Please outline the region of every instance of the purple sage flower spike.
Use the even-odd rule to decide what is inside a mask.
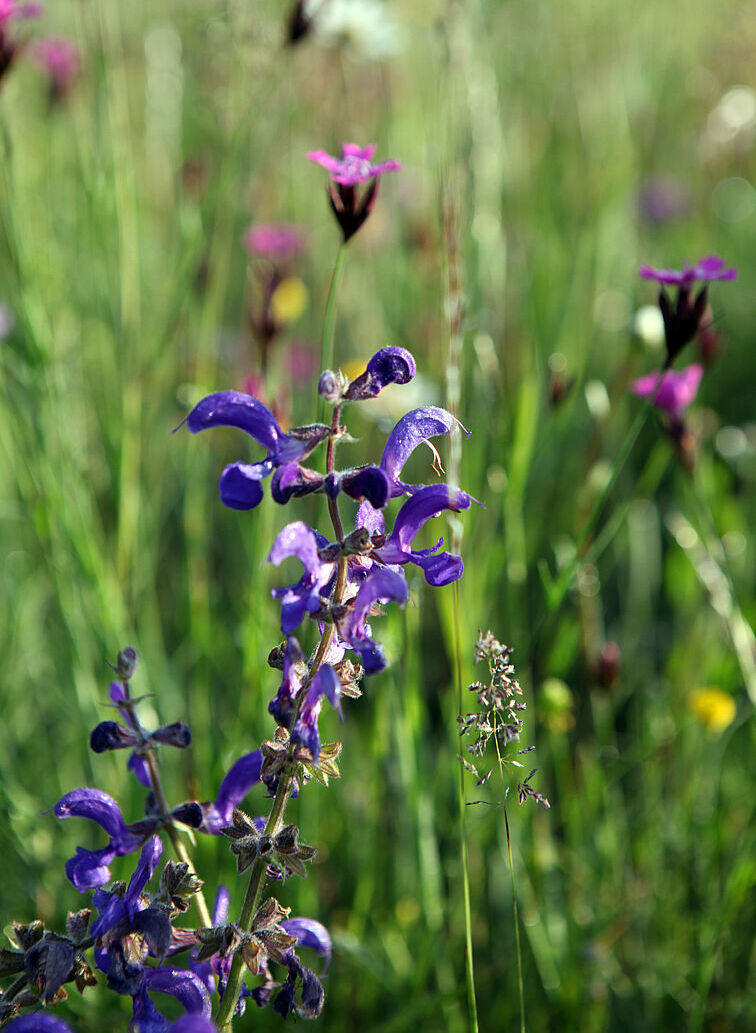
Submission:
[[[649,374],[635,380],[632,385],[632,392],[639,397],[650,397],[656,395],[653,405],[665,411],[671,416],[680,419],[685,409],[695,400],[703,373],[703,368],[698,362],[679,370],[667,370],[661,377],[661,386],[659,386],[660,376],[658,372]]]
[[[409,596],[406,580],[401,573],[383,568],[374,568],[363,581],[349,613],[338,625],[339,634],[347,646],[359,654],[366,674],[377,673],[385,668],[386,662],[383,647],[372,639],[370,628],[366,621],[371,608],[379,600],[392,600],[404,606]]]
[[[299,946],[314,948],[325,960],[322,975],[326,975],[330,962],[332,951],[331,939],[327,929],[321,923],[309,918],[298,917],[281,922],[282,926],[289,935],[296,936]]]
[[[426,406],[411,411],[400,419],[389,436],[385,446],[380,465],[386,474],[391,485],[391,498],[416,491],[421,486],[404,484],[400,479],[401,472],[410,455],[423,442],[429,443],[430,438],[444,434],[448,434],[458,427],[464,430],[459,420],[444,409],[434,406]]]
[[[291,733],[291,738],[293,742],[308,749],[312,755],[313,761],[317,761],[321,747],[318,725],[318,719],[322,705],[323,697],[327,698],[342,719],[340,700],[341,683],[336,671],[328,664],[322,664],[310,684],[298,718]]]
[[[221,829],[230,824],[232,812],[255,784],[261,780],[262,755],[259,749],[240,758],[229,770],[222,782],[215,800],[201,805],[204,816],[201,830],[214,834],[219,834]]]
[[[294,556],[302,562],[305,572],[299,582],[294,585],[272,591],[273,598],[281,598],[281,630],[287,635],[295,630],[308,612],[315,613],[320,607],[320,590],[331,580],[336,564],[322,561],[318,554],[318,542],[314,532],[301,521],[296,521],[284,527],[275,540],[267,560],[277,566],[287,557]]]
[[[738,275],[737,270],[733,267],[727,267],[724,260],[714,255],[710,255],[701,259],[692,266],[686,263],[682,270],[664,269],[657,269],[644,264],[639,269],[640,278],[650,279],[662,284],[688,288],[696,281],[724,281],[736,280]]]
[[[310,428],[311,433],[298,437],[284,433],[272,413],[261,402],[249,395],[234,391],[225,391],[206,396],[186,417],[185,422],[192,433],[219,426],[233,427],[243,430],[268,450],[265,459],[254,464],[238,463],[231,464],[224,469],[219,484],[222,501],[230,508],[253,509],[262,499],[262,488],[259,482],[280,466],[302,460],[327,436],[328,428],[316,428],[317,433]]]
[[[389,565],[403,564],[410,562],[420,567],[423,571],[427,582],[434,587],[440,587],[455,581],[463,574],[463,564],[461,558],[453,553],[436,553],[443,543],[443,538],[431,549],[413,551],[410,546],[416,535],[428,520],[448,510],[456,512],[469,509],[471,504],[471,497],[462,490],[451,488],[446,485],[424,486],[406,501],[397,515],[393,529],[385,544],[373,552],[374,557]]]
[[[365,372],[351,382],[343,395],[346,400],[357,401],[377,397],[381,390],[390,384],[405,384],[412,380],[416,372],[415,360],[409,351],[400,347],[387,347],[378,351],[368,362]]]

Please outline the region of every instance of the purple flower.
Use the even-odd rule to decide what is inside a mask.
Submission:
[[[235,762],[224,778],[214,801],[202,804],[203,816],[202,831],[218,835],[222,829],[230,824],[232,812],[255,784],[260,781],[262,761],[260,749],[245,755]]]
[[[366,621],[372,607],[380,600],[392,600],[404,606],[408,598],[408,588],[405,578],[401,573],[384,568],[375,567],[364,580],[346,617],[337,623],[339,635],[345,644],[359,654],[366,674],[377,673],[385,668],[386,662],[383,647],[372,639],[371,630]]]
[[[318,553],[319,543],[314,532],[301,521],[296,521],[284,527],[275,540],[267,560],[277,566],[285,559],[291,556],[298,558],[306,569],[299,582],[294,585],[272,591],[273,598],[281,598],[281,629],[287,635],[299,626],[306,613],[313,613],[320,609],[320,590],[330,581],[335,569],[335,563],[321,561]]]
[[[115,856],[123,856],[134,852],[143,844],[145,836],[134,833],[125,823],[118,805],[108,794],[93,788],[81,788],[68,793],[55,805],[54,812],[58,818],[83,817],[96,822],[110,835],[108,847],[93,851],[77,846],[75,856],[66,862],[65,869],[67,877],[80,892],[103,885],[110,880],[110,870],[108,866]]]
[[[253,508],[259,504],[263,494],[260,481],[284,464],[295,463],[307,456],[329,434],[328,427],[317,425],[306,429],[302,436],[288,435],[283,432],[271,411],[254,397],[235,391],[224,391],[207,396],[190,412],[185,421],[191,432],[196,433],[211,427],[222,426],[234,427],[243,430],[268,450],[265,459],[253,464],[238,462],[226,466],[220,478],[219,486],[222,502],[230,508],[244,510]]]
[[[33,18],[38,17],[44,12],[44,6],[39,3],[19,3],[18,0],[0,0],[0,31],[2,31],[9,22],[18,18]]]
[[[397,422],[386,443],[380,464],[391,484],[391,498],[416,491],[423,486],[405,484],[400,479],[401,472],[410,455],[421,443],[426,442],[432,451],[435,461],[438,462],[438,453],[428,440],[432,437],[448,434],[457,427],[464,429],[458,419],[444,409],[434,406],[427,406],[410,411]]]
[[[165,967],[144,969],[138,989],[133,994],[133,1008],[132,1027],[142,1033],[200,1033],[204,1030],[215,1030],[211,1019],[211,1002],[207,989],[199,976],[194,971]],[[172,996],[182,1005],[188,1014],[182,1019],[173,1024],[158,1011],[148,996],[148,992],[158,992]],[[198,1019],[204,1020],[204,1025],[197,1024]],[[195,1021],[187,1023],[187,1018]]]
[[[152,836],[144,845],[135,871],[123,896],[99,888],[94,893],[93,904],[101,913],[91,927],[91,934],[98,939],[104,939],[103,947],[97,954],[98,967],[107,973],[111,969],[108,944],[113,941],[119,941],[132,932],[138,933],[144,938],[152,954],[160,959],[166,956],[171,943],[171,924],[168,914],[163,910],[147,906],[142,899],[142,893],[147,883],[153,875],[162,851],[162,844],[158,836]]]
[[[400,170],[402,166],[398,160],[392,159],[377,165],[371,164],[377,146],[373,143],[364,148],[354,143],[343,143],[342,148],[342,155],[340,159],[329,155],[322,150],[308,152],[308,159],[319,164],[328,171],[333,182],[348,187],[352,187],[364,183],[389,171]]]
[[[429,520],[447,510],[456,512],[470,508],[471,498],[463,491],[443,485],[434,485],[421,488],[404,503],[396,518],[393,530],[384,545],[374,550],[372,556],[386,564],[393,565],[410,562],[420,567],[423,571],[427,582],[436,588],[450,583],[462,576],[463,564],[459,556],[445,552],[437,553],[443,542],[443,538],[431,549],[414,551],[409,547],[423,525]]]
[[[276,697],[269,703],[268,710],[280,726],[290,730],[296,717],[297,703],[303,680],[306,675],[305,657],[296,638],[290,636],[287,641],[283,662],[282,682]]]
[[[656,269],[644,264],[640,267],[639,274],[643,279],[651,279],[661,284],[673,285],[688,289],[695,281],[708,281],[733,280],[737,279],[737,270],[733,267],[727,268],[724,260],[714,255],[710,255],[703,258],[693,265],[685,263],[682,271],[667,269]]]
[[[379,178],[383,173],[400,169],[402,165],[395,159],[376,165],[371,164],[375,150],[375,144],[362,149],[356,144],[347,143],[342,145],[342,157],[338,159],[321,150],[308,152],[308,158],[324,167],[330,173],[329,198],[332,209],[342,231],[343,239],[345,243],[357,232],[367,219],[375,204],[377,198]],[[369,187],[360,195],[357,190],[357,186],[369,182]]]
[[[365,372],[350,383],[344,395],[345,400],[364,400],[377,397],[381,390],[390,384],[406,384],[414,378],[416,371],[415,359],[407,349],[391,346],[379,350],[369,361]]]
[[[342,718],[340,702],[341,683],[337,673],[329,664],[322,664],[311,681],[301,709],[291,734],[291,741],[308,749],[312,755],[314,762],[318,759],[321,746],[318,727],[318,719],[322,705],[323,696],[327,699]]]
[[[655,393],[654,405],[665,411],[674,418],[680,418],[683,412],[695,399],[703,373],[703,368],[698,362],[679,370],[667,370],[661,377],[661,387],[659,372],[648,374],[634,381],[632,388],[633,393],[640,397],[652,397]]]
[[[303,233],[296,226],[289,224],[257,224],[249,227],[245,233],[243,239],[244,246],[248,253],[257,255],[279,263],[288,263],[305,249],[305,239]]]
[[[27,1014],[13,1020],[6,1028],[6,1033],[73,1033],[72,1028],[55,1016],[41,1011],[31,1014]]]
[[[332,951],[331,939],[327,929],[321,923],[309,918],[298,917],[284,921],[280,923],[287,933],[297,937],[298,945],[315,949],[318,953],[326,958],[322,975],[326,974],[330,963]]]

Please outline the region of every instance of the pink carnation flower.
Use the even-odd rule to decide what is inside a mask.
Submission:
[[[724,260],[714,255],[708,255],[692,266],[685,262],[683,270],[679,271],[670,269],[656,269],[644,264],[640,267],[639,272],[641,278],[654,280],[659,283],[678,286],[682,288],[690,287],[695,281],[708,281],[731,280],[737,279],[737,270],[733,267],[727,268]]]
[[[336,158],[321,150],[308,152],[308,159],[319,164],[328,171],[333,182],[343,186],[350,187],[364,183],[387,172],[401,169],[401,163],[394,158],[376,165],[371,163],[377,145],[371,144],[363,148],[353,143],[343,143],[342,148],[342,158]]]
[[[32,18],[40,16],[43,12],[44,8],[42,4],[38,3],[18,3],[17,0],[0,0],[0,29],[2,29],[12,20],[18,18]]]
[[[695,399],[703,373],[703,367],[697,362],[678,371],[670,369],[664,373],[659,387],[660,373],[652,373],[635,380],[631,388],[634,394],[640,397],[651,397],[657,392],[654,402],[655,406],[665,411],[671,416],[679,418],[683,412]]]
[[[48,74],[53,91],[58,98],[65,95],[79,74],[80,66],[79,53],[73,42],[63,37],[48,37],[40,41],[36,46],[33,53],[36,63]]]
[[[273,261],[288,262],[305,249],[305,239],[303,234],[296,226],[289,224],[259,224],[250,227],[245,233],[243,240],[244,246],[248,253],[262,256]]]

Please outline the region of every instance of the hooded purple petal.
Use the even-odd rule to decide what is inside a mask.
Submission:
[[[399,479],[403,468],[412,452],[424,441],[436,436],[449,433],[461,424],[452,414],[441,408],[434,406],[427,406],[413,410],[400,419],[391,433],[386,443],[380,464],[392,485],[391,496],[395,497],[407,491],[412,490],[412,486],[404,484]]]
[[[341,682],[335,670],[328,664],[322,664],[310,684],[301,710],[291,735],[292,741],[307,748],[313,756],[313,760],[317,760],[321,746],[318,727],[318,719],[322,705],[323,697],[327,698],[341,718],[340,694],[341,690]]]
[[[385,545],[374,551],[373,556],[387,564],[402,564],[411,562],[421,567],[429,584],[439,587],[458,579],[462,575],[463,566],[460,557],[447,553],[433,555],[443,543],[443,539],[432,549],[415,551],[411,549],[412,542],[419,531],[428,520],[448,510],[457,511],[470,509],[471,497],[459,489],[454,489],[444,485],[434,485],[422,488],[407,500],[398,513],[393,530]]]
[[[402,574],[385,568],[374,568],[368,575],[360,587],[351,610],[339,625],[339,634],[348,646],[359,654],[366,674],[376,673],[386,666],[385,656],[381,645],[373,641],[366,619],[372,606],[380,600],[393,600],[404,606],[408,597],[408,586]]]
[[[280,923],[288,934],[297,937],[298,945],[315,949],[320,955],[325,957],[325,963],[322,975],[326,974],[329,966],[332,952],[331,936],[325,926],[313,919],[297,917]]]
[[[207,989],[201,979],[193,971],[166,966],[144,970],[144,984],[146,989],[151,992],[160,992],[171,996],[178,1000],[188,1013],[201,1015],[210,1018],[211,1014],[211,1003]]]
[[[334,571],[334,564],[321,561],[318,554],[318,543],[313,531],[299,520],[287,526],[277,535],[267,560],[277,566],[288,557],[293,556],[299,559],[305,568],[305,572],[299,582],[289,587],[273,590],[272,597],[281,599],[281,629],[286,634],[291,633],[301,622],[307,612],[316,612],[320,606],[320,589],[328,583]]]
[[[72,817],[83,817],[96,822],[116,840],[127,836],[128,832],[119,807],[114,799],[100,790],[92,788],[80,788],[67,794],[59,800],[54,809],[55,816],[61,819]]]
[[[134,751],[129,758],[127,765],[127,769],[132,771],[134,775],[143,786],[148,789],[152,789],[152,783],[148,765],[145,759]]]
[[[416,372],[415,360],[409,351],[403,348],[394,346],[381,349],[369,360],[365,372],[352,381],[349,385],[344,396],[347,400],[364,400],[377,397],[381,390],[390,384],[404,384],[412,380]]]
[[[238,462],[227,465],[224,469],[219,480],[219,493],[223,504],[230,508],[242,511],[253,509],[260,503],[263,497],[263,491],[260,481],[268,476],[273,468],[272,464],[266,460],[255,464],[249,464]]]
[[[252,787],[260,781],[262,755],[260,751],[256,750],[240,758],[231,768],[223,780],[215,801],[205,807],[204,829],[214,834],[219,833],[221,829],[229,824],[232,812]]]
[[[213,925],[218,925],[223,924],[226,920],[231,897],[230,892],[225,885],[220,885],[217,892],[214,903],[212,915],[212,921]]]

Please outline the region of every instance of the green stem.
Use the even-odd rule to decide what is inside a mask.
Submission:
[[[216,1019],[216,1024],[220,1033],[231,1029],[233,1012],[241,990],[245,964],[239,952],[234,955],[225,991]],[[272,836],[278,831],[282,824],[286,806],[296,774],[293,747],[290,743],[286,766],[280,778],[278,787],[265,828],[265,833]],[[253,864],[242,907],[238,926],[244,933],[249,931],[263,892],[268,861],[258,857]],[[299,707],[305,698],[307,686],[319,669],[324,660],[335,634],[335,625],[329,622],[324,631],[310,666],[307,679],[299,693]],[[331,422],[331,435],[328,442],[326,457],[326,473],[334,472],[335,466],[336,433],[340,415],[340,406],[335,406]],[[343,555],[339,560],[336,579],[331,603],[336,606],[342,602],[347,584],[347,560]],[[335,535],[340,543],[343,539],[343,528],[336,500],[329,500],[329,511]]]
[[[175,854],[180,861],[187,864],[190,870],[196,874],[194,866],[183,842],[170,816],[170,811],[162,784],[154,749],[149,745],[145,757],[149,772],[152,789],[158,804],[165,829],[169,837]],[[135,705],[131,699],[128,679],[124,679],[121,683],[124,691],[124,704],[134,731],[144,739],[146,738],[134,708]],[[201,889],[194,896],[194,902],[203,925],[208,927],[212,924],[210,914]]]
[[[469,1030],[473,1033],[478,1031],[478,1021],[474,974],[474,958],[473,954],[469,867],[466,839],[466,808],[463,766],[458,764],[458,785],[460,844],[463,884],[463,903],[465,923],[465,966],[468,1006]],[[454,582],[455,643],[458,713],[462,714],[464,710],[462,683],[459,618],[459,601],[458,582]]]
[[[346,243],[342,242],[338,249],[330,282],[324,315],[322,331],[320,367],[321,371],[332,368],[334,360],[334,337],[338,291],[346,255]],[[321,401],[320,406],[321,417],[324,410],[325,402]]]
[[[521,1033],[526,1033],[524,995],[521,942],[520,938],[518,906],[510,834],[506,802],[504,808],[504,815],[510,873],[511,877],[513,904],[513,912],[515,933],[519,998],[520,1010],[520,1027]]]

